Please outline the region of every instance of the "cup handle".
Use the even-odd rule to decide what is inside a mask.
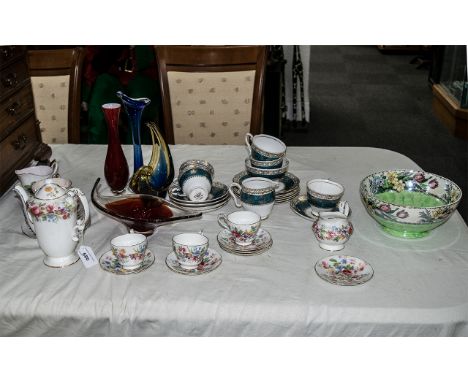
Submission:
[[[246,147],[248,152],[249,156],[251,155],[251,144],[253,141],[253,135],[250,133],[246,133],[245,138]]]
[[[350,212],[350,210],[349,203],[345,200],[339,202],[337,207],[338,211],[348,217]]]
[[[263,180],[267,181],[273,188],[278,189],[276,188],[280,187],[280,185],[279,181],[274,181],[270,179],[264,178]]]
[[[240,201],[235,194],[232,189],[234,188],[238,188],[240,193],[242,186],[237,183],[232,183],[229,188],[228,190],[234,201],[235,205],[237,208],[241,208],[242,206],[242,205]]]
[[[311,213],[315,218],[319,219],[320,217],[320,213],[314,210],[312,210]]]
[[[222,227],[229,230],[229,228],[226,221],[227,220],[227,216],[224,214],[222,213],[218,215],[218,224]]]

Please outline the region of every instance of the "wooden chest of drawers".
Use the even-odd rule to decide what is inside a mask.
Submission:
[[[34,110],[34,104],[27,64],[25,47],[19,46],[0,46],[0,196],[4,193],[17,178],[13,171],[27,166],[41,142],[41,136]]]

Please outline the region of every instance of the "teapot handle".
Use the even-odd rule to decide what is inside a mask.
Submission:
[[[242,189],[242,186],[237,183],[233,183],[229,186],[228,190],[234,201],[235,205],[237,208],[241,208],[242,206],[241,202],[240,202],[235,194],[232,189],[234,188],[238,188],[240,193]]]
[[[55,159],[50,162],[50,167],[51,167],[53,171],[51,175],[51,177],[57,177],[58,167],[58,163]]]
[[[84,230],[85,225],[89,219],[89,205],[87,201],[86,197],[82,191],[77,188],[72,188],[66,193],[70,196],[77,196],[79,199],[84,209],[85,214],[84,218],[80,219],[77,220],[77,226],[82,226]]]
[[[72,240],[78,242],[82,238],[84,230],[84,225],[78,225],[78,224],[73,227],[74,232],[73,230]]]
[[[248,152],[249,156],[251,155],[251,144],[253,141],[253,135],[250,133],[246,133],[245,138],[246,147]]]
[[[28,203],[29,196],[24,188],[19,184],[17,184],[13,189],[15,192],[19,197],[22,203],[22,208],[25,219],[26,222],[30,229],[35,233],[33,220],[31,214],[28,210],[27,201]]]

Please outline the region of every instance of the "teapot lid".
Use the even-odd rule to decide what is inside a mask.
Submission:
[[[67,190],[60,186],[56,184],[50,183],[46,183],[35,192],[34,196],[39,199],[48,200],[55,199],[60,197],[66,194]]]

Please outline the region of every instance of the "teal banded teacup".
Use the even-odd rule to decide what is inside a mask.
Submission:
[[[200,160],[187,160],[180,166],[178,178],[178,182],[183,193],[192,201],[196,201],[201,202],[206,200],[211,190],[214,174],[214,170],[212,165],[206,161]]]
[[[266,219],[271,212],[275,201],[275,190],[278,186],[278,183],[271,181],[271,180],[259,177],[253,177],[243,180],[241,184],[237,183],[232,183],[229,188],[229,192],[233,198],[235,205],[239,208],[243,207],[245,210],[257,213],[262,219]],[[234,192],[234,189],[237,189],[240,196],[239,198]]]
[[[282,166],[278,168],[262,168],[256,167],[252,165],[251,159],[247,158],[245,161],[245,165],[247,173],[253,177],[261,177],[271,179],[278,179],[284,176],[288,169],[289,165],[289,161],[286,157],[283,160]]]
[[[286,145],[279,139],[270,135],[262,134],[257,135],[253,136],[251,133],[247,133],[245,137],[245,141],[248,153],[254,160],[265,161],[270,161],[282,158],[286,155]]]
[[[337,205],[344,193],[344,188],[341,184],[331,181],[327,179],[313,179],[307,182],[307,199],[311,205],[323,209],[334,209]]]
[[[261,169],[274,169],[281,168],[283,164],[283,157],[269,161],[257,160],[251,157],[249,157],[250,163],[253,167]]]

